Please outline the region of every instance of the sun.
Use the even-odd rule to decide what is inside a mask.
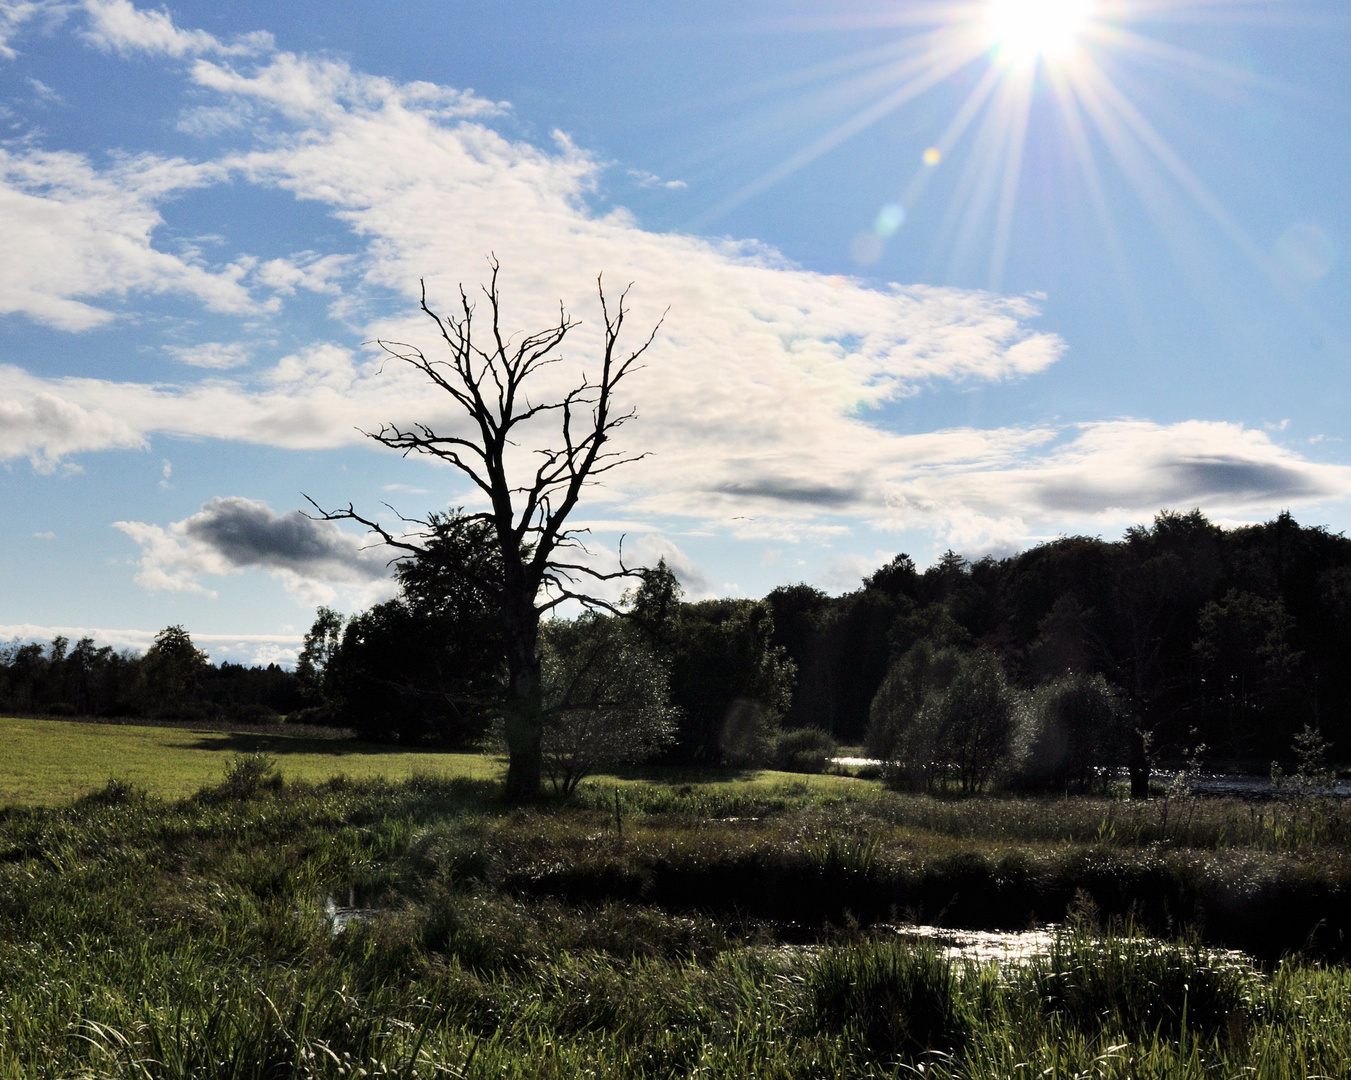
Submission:
[[[1072,56],[1089,21],[1093,0],[989,0],[985,15],[986,29],[1000,59],[1013,65],[1030,65],[1040,60],[1059,62]]]

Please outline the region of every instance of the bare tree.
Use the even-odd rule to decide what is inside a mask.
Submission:
[[[392,423],[366,434],[390,449],[433,456],[457,468],[479,489],[491,509],[464,517],[489,523],[500,553],[500,577],[472,582],[498,601],[505,631],[509,686],[504,709],[509,761],[506,795],[512,801],[528,801],[539,796],[544,719],[538,638],[541,615],[569,599],[588,607],[613,610],[613,605],[589,591],[596,583],[636,575],[620,558],[619,570],[604,571],[586,563],[580,530],[565,526],[586,485],[611,470],[647,455],[608,450],[608,440],[636,412],[614,408],[614,392],[655,339],[660,320],[639,347],[626,353],[618,345],[627,312],[627,287],[612,313],[600,278],[596,279],[605,331],[597,376],[583,372],[578,384],[553,400],[533,401],[528,386],[542,369],[560,362],[562,342],[577,325],[560,303],[558,324],[525,337],[503,336],[497,260],[490,257],[491,281],[483,290],[489,305],[490,326],[475,325],[475,306],[461,285],[459,314],[443,317],[428,306],[424,281],[420,308],[435,324],[449,357],[435,360],[414,345],[379,340],[386,353],[413,366],[453,399],[470,421],[468,435],[443,434],[420,422],[408,429]],[[408,556],[423,552],[429,531],[396,534],[353,508],[327,513],[315,504],[327,520],[355,520],[378,534],[386,544]],[[543,445],[527,446],[544,426],[550,432]]]

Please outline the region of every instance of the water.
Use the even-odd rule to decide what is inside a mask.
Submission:
[[[331,893],[326,897],[324,903],[324,913],[330,924],[332,934],[335,938],[342,933],[350,923],[370,920],[381,914],[381,909],[361,907],[356,904],[354,890],[349,890],[349,896],[347,905],[338,905]]]
[[[1263,800],[1274,798],[1282,794],[1268,776],[1213,773],[1203,773],[1192,776],[1186,783],[1191,794],[1208,796]],[[1320,795],[1336,798],[1351,798],[1351,779],[1339,779],[1319,791]],[[839,757],[831,760],[835,764],[850,768],[880,767],[885,763],[881,760],[859,757]],[[1176,770],[1153,770],[1150,781],[1168,788],[1172,786],[1178,777]],[[1121,770],[1118,778],[1123,781],[1128,779],[1127,771]]]

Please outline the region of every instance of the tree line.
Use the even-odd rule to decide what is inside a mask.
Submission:
[[[1285,756],[1306,725],[1337,747],[1351,746],[1351,540],[1282,515],[1266,524],[1225,530],[1195,512],[1165,513],[1114,542],[1078,536],[1041,544],[1013,557],[971,562],[950,551],[925,571],[900,554],[847,595],[833,597],[804,584],[779,587],[762,599],[687,601],[666,565],[645,571],[618,614],[591,613],[582,621],[652,660],[673,710],[665,760],[686,763],[757,763],[769,760],[779,730],[813,731],[904,766],[912,782],[980,786],[1014,762],[1023,781],[1061,786],[1087,784],[1104,769],[1127,765],[1140,783],[1156,761],[1177,761],[1206,747],[1210,757],[1247,765]],[[400,596],[348,620],[324,609],[307,638],[298,671],[307,693],[334,719],[372,738],[470,743],[488,731],[504,683],[502,631],[495,607],[455,566],[492,548],[480,525],[452,516],[437,519],[434,540],[398,566]],[[582,624],[547,621],[540,650],[547,670],[562,641]]]
[[[226,662],[214,666],[180,625],[162,629],[144,655],[97,645],[91,637],[72,642],[60,635],[47,645],[16,641],[0,647],[0,707],[9,713],[116,718],[212,720],[240,723],[271,723],[306,707],[302,687],[294,673],[277,665],[248,666]]]

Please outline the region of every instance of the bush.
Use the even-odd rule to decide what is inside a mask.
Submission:
[[[73,704],[66,702],[55,702],[44,707],[42,711],[45,715],[55,717],[73,717],[78,715],[78,711]]]
[[[545,720],[542,742],[543,769],[559,795],[569,796],[581,779],[603,768],[645,761],[674,741],[679,710],[670,704],[667,672],[636,632],[619,620],[589,613],[575,620],[553,620],[540,627]]]
[[[732,702],[725,715],[718,739],[718,748],[724,763],[736,768],[762,767],[770,760],[779,718],[758,701],[740,697]]]
[[[802,773],[824,773],[839,750],[836,743],[828,733],[817,728],[808,727],[782,732],[775,739],[772,759],[773,767],[783,771]]]
[[[873,699],[865,739],[865,746],[870,756],[886,761],[896,760],[900,754],[906,731],[911,727],[926,697],[930,692],[943,689],[952,681],[961,665],[962,654],[957,648],[936,646],[928,640],[920,640],[892,663]]]
[[[275,767],[275,759],[266,754],[256,753],[248,755],[235,755],[227,765],[224,777],[220,785],[203,793],[225,800],[250,800],[265,789],[276,791],[283,787],[283,779]]]

